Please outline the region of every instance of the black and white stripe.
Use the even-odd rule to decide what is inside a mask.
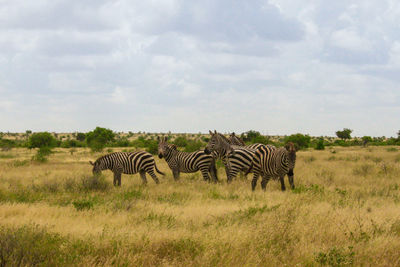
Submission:
[[[114,174],[114,181],[113,179],[114,186],[118,185],[119,187],[121,184],[121,174],[135,174],[139,172],[143,182],[143,184],[147,184],[146,171],[158,185],[159,181],[154,172],[154,168],[160,174],[165,175],[160,171],[159,171],[156,165],[153,157],[150,153],[143,151],[138,151],[136,152],[116,152],[105,155],[97,159],[94,163],[90,161],[93,166],[93,170],[92,170],[94,174],[99,173],[103,170],[111,170]]]
[[[258,178],[261,174],[262,177],[261,186],[263,190],[266,190],[266,186],[268,182],[271,178],[279,178],[281,184],[281,188],[283,192],[285,189],[284,176],[287,174],[289,178],[289,182],[292,189],[294,188],[294,184],[293,177],[294,175],[293,170],[295,166],[296,156],[296,150],[294,144],[290,142],[284,147],[276,149],[266,146],[260,147],[255,151],[252,163],[252,169],[254,176],[252,182],[252,189],[254,192],[257,182]]]
[[[158,137],[159,145],[158,144],[159,157],[165,159],[168,165],[172,171],[175,180],[179,179],[180,172],[187,173],[191,173],[196,172],[200,170],[202,174],[204,180],[210,181],[209,173],[213,181],[215,182],[218,180],[217,175],[215,164],[215,160],[212,156],[207,154],[201,150],[189,153],[188,152],[178,151],[175,145],[169,144],[167,142],[167,137]]]
[[[216,132],[209,131],[211,137],[206,147],[205,152],[207,153],[211,153],[214,155],[219,157],[224,163],[227,175],[227,182],[230,183],[237,175],[240,171],[249,173],[250,171],[255,150],[256,147],[264,146],[261,144],[255,144],[247,146],[241,146],[231,145],[228,138],[221,134]],[[273,145],[268,147],[275,148]]]

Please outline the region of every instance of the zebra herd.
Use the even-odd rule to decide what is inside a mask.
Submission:
[[[204,150],[199,150],[191,153],[179,151],[175,145],[167,143],[167,137],[158,137],[158,156],[165,159],[169,167],[172,171],[174,179],[178,180],[181,172],[186,173],[201,172],[204,180],[218,182],[217,169],[215,163],[218,158],[224,163],[228,184],[236,177],[239,172],[244,172],[246,176],[249,172],[253,172],[253,178],[251,183],[252,189],[254,192],[259,176],[262,176],[261,185],[262,189],[266,191],[266,185],[271,178],[277,178],[280,180],[282,192],[285,190],[284,176],[288,175],[289,183],[292,189],[294,188],[293,171],[295,166],[296,156],[296,149],[293,143],[288,143],[285,147],[277,148],[275,146],[259,144],[246,145],[243,141],[233,133],[228,138],[221,134],[216,132],[209,131],[211,137]],[[164,176],[164,173],[158,170],[154,158],[150,153],[143,151],[136,152],[116,152],[105,155],[97,159],[94,163],[90,161],[93,166],[92,173],[97,174],[108,169],[114,173],[114,186],[121,186],[121,174],[134,174],[139,172],[144,184],[147,184],[146,173],[148,173],[158,185],[159,181],[153,169]]]

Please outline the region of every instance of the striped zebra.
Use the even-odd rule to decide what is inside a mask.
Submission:
[[[164,173],[158,170],[153,157],[150,153],[143,151],[139,151],[135,152],[116,152],[105,155],[97,159],[95,162],[89,161],[92,166],[93,164],[93,174],[99,174],[103,170],[111,170],[114,174],[114,178],[113,182],[114,186],[121,186],[121,174],[135,174],[139,172],[142,179],[143,184],[147,184],[146,172],[150,175],[157,184],[159,184],[159,180],[154,172],[154,168],[160,174],[164,175]]]
[[[234,131],[233,133],[230,134],[229,141],[231,145],[235,145],[251,149],[256,149],[262,146],[264,145],[260,143],[249,144],[251,145],[246,145],[242,139],[235,135]]]
[[[246,146],[246,145],[242,139],[240,137],[236,136],[234,132],[232,132],[229,137],[229,140],[231,145]]]
[[[158,137],[158,148],[159,158],[164,158],[172,171],[175,180],[179,180],[180,172],[187,173],[191,173],[196,172],[200,170],[205,181],[210,181],[210,174],[213,181],[216,182],[218,181],[216,168],[215,165],[215,159],[210,155],[208,155],[201,150],[190,153],[186,152],[178,151],[175,145],[167,143],[167,137]]]
[[[257,182],[258,178],[261,174],[262,177],[261,186],[264,191],[266,190],[266,186],[268,182],[271,178],[279,178],[281,185],[282,192],[285,190],[284,176],[287,174],[291,188],[294,189],[294,184],[293,177],[294,175],[293,170],[295,166],[296,156],[296,150],[294,144],[290,141],[286,146],[276,149],[271,149],[270,147],[266,146],[261,147],[256,150],[253,159],[252,166],[252,170],[254,174],[252,182],[252,189],[254,192]]]
[[[237,175],[240,171],[249,173],[255,151],[257,150],[248,146],[241,146],[231,145],[228,138],[221,134],[216,132],[209,131],[211,137],[204,151],[209,154],[212,153],[222,159],[227,173],[227,182],[230,183]],[[275,148],[274,146],[270,146],[271,148]]]

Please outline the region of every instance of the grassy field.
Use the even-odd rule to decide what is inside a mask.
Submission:
[[[78,149],[72,153],[70,149],[57,149],[47,163],[38,164],[30,161],[35,152],[25,149],[16,149],[0,153],[0,264],[17,265],[55,265],[182,266],[341,266],[400,266],[400,151],[395,147],[340,148],[336,147],[322,151],[299,151],[295,171],[296,190],[281,192],[279,182],[271,181],[264,193],[258,184],[255,193],[250,190],[250,178],[239,177],[228,186],[223,169],[219,169],[220,184],[209,184],[202,181],[201,174],[182,174],[180,182],[175,182],[164,160],[156,159],[159,169],[167,173],[157,186],[149,176],[147,187],[142,186],[139,175],[122,175],[122,188],[113,188],[112,183],[112,172],[104,172],[102,177],[96,179],[91,176],[91,167],[88,162],[102,155],[85,149]]]

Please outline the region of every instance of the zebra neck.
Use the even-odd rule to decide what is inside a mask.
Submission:
[[[169,162],[172,158],[178,154],[178,151],[170,149],[171,150],[167,150],[165,156],[164,156],[167,162]]]

